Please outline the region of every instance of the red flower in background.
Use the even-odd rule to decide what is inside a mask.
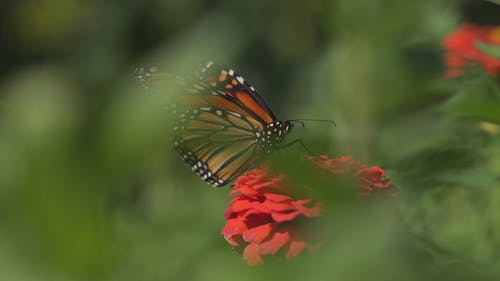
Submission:
[[[225,238],[233,247],[243,251],[243,257],[249,265],[258,265],[264,262],[263,256],[281,253],[287,259],[294,257],[304,250],[314,251],[319,244],[308,232],[305,223],[315,220],[321,215],[322,210],[321,203],[309,198],[299,198],[293,193],[299,188],[286,181],[286,176],[273,174],[269,166],[263,164],[262,168],[251,170],[239,178],[234,185],[230,195],[234,195],[225,214],[227,221],[222,231]],[[378,167],[370,167],[347,156],[331,159],[326,156],[311,156],[306,158],[311,163],[322,170],[335,175],[352,175],[357,179],[360,190],[360,194],[365,195],[377,191],[386,191],[393,195],[397,194],[388,180],[385,176],[385,172]]]
[[[484,71],[492,75],[497,75],[500,71],[500,60],[496,58],[483,53],[475,46],[475,42],[480,42],[500,46],[500,26],[481,26],[468,23],[463,25],[445,37],[442,43],[446,51],[444,58],[444,61],[448,69],[444,76],[447,77],[455,77],[461,75],[464,70],[464,66],[469,64],[472,65],[474,64],[483,66]]]
[[[372,192],[386,192],[392,196],[396,196],[397,194],[395,186],[390,183],[390,180],[385,177],[385,171],[377,166],[370,167],[359,161],[353,160],[351,156],[343,156],[339,158],[334,158],[330,159],[326,156],[318,156],[320,157],[310,156],[306,158],[317,166],[332,174],[351,174],[359,179],[360,195],[368,195]]]

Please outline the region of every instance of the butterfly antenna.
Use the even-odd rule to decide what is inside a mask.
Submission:
[[[325,122],[333,124],[333,126],[336,126],[336,122],[332,120],[320,119],[295,119],[291,120],[287,120],[291,122],[296,122],[301,124],[303,128],[305,125],[304,121],[310,122],[308,121],[319,122]]]

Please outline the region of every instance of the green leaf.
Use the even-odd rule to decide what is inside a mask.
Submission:
[[[489,80],[482,79],[477,81],[472,81],[462,86],[459,90],[444,106],[444,110],[450,114],[462,117],[475,118],[480,120],[492,122],[500,124],[500,111],[498,110],[500,107],[500,100],[498,96],[496,85],[492,84]]]
[[[487,44],[487,43],[476,41],[478,42],[474,42],[475,47],[476,47],[482,52],[495,58],[500,59],[500,46],[498,45]]]
[[[477,168],[461,171],[458,173],[454,172],[445,173],[439,176],[440,180],[445,182],[474,188],[479,187],[491,188],[496,186],[498,180],[496,172],[483,168],[485,167],[479,167]]]

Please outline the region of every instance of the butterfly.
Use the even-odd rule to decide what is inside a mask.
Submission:
[[[250,167],[255,160],[264,155],[269,154],[283,147],[302,140],[298,139],[286,145],[281,144],[292,128],[294,120],[282,121],[278,119],[253,86],[232,69],[221,68],[215,67],[214,62],[208,62],[200,71],[197,78],[185,88],[184,92],[173,102],[171,137],[174,149],[180,154],[185,163],[206,182],[215,187],[220,187],[226,185]],[[155,77],[163,77],[157,68],[146,69],[140,67],[136,72],[136,78],[143,87],[148,90]]]

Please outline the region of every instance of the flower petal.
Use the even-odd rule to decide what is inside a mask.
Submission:
[[[273,236],[271,240],[265,242],[260,244],[260,253],[264,255],[272,255],[274,254],[289,242],[290,238],[290,234],[287,232],[276,232]]]
[[[307,243],[303,241],[292,241],[290,244],[289,249],[285,255],[285,258],[288,259],[292,258],[299,254],[307,245]]]
[[[292,200],[293,199],[289,196],[280,194],[272,193],[264,193],[264,197],[269,200],[276,202],[282,202],[290,200]]]
[[[271,201],[265,200],[262,205],[266,207],[273,212],[282,212],[294,210],[294,207],[289,203],[279,203]]]
[[[321,206],[320,208],[319,204],[316,204],[312,207],[308,207],[304,205],[307,204],[312,200],[299,200],[291,203],[295,209],[307,217],[316,217],[320,216],[321,210]]]
[[[243,233],[247,230],[247,228],[246,224],[236,217],[235,219],[231,219],[227,221],[221,232],[226,240],[233,246],[237,246],[237,241],[233,239],[233,236],[237,235],[241,235]]]
[[[272,226],[270,222],[266,224],[262,225],[249,229],[243,233],[243,238],[246,242],[253,243],[259,243],[261,242],[268,237],[272,230]]]
[[[263,188],[269,187],[275,185],[275,181],[265,181],[267,182],[260,183],[253,185],[253,189],[256,190],[265,189]]]
[[[298,217],[301,213],[302,212],[296,211],[288,213],[281,213],[273,212],[271,215],[273,219],[277,222],[282,223],[282,222],[291,221]]]
[[[230,195],[232,195],[235,193],[241,193],[241,194],[252,198],[255,197],[259,196],[259,192],[256,191],[250,187],[246,185],[245,185],[233,190],[232,190]]]
[[[246,199],[241,199],[233,202],[232,206],[230,208],[232,211],[236,213],[239,212],[249,209],[252,207],[252,200]]]
[[[247,263],[248,265],[253,266],[261,264],[263,264],[263,260],[261,256],[260,255],[260,248],[258,244],[256,244],[252,243],[245,247],[243,254],[243,258]]]

